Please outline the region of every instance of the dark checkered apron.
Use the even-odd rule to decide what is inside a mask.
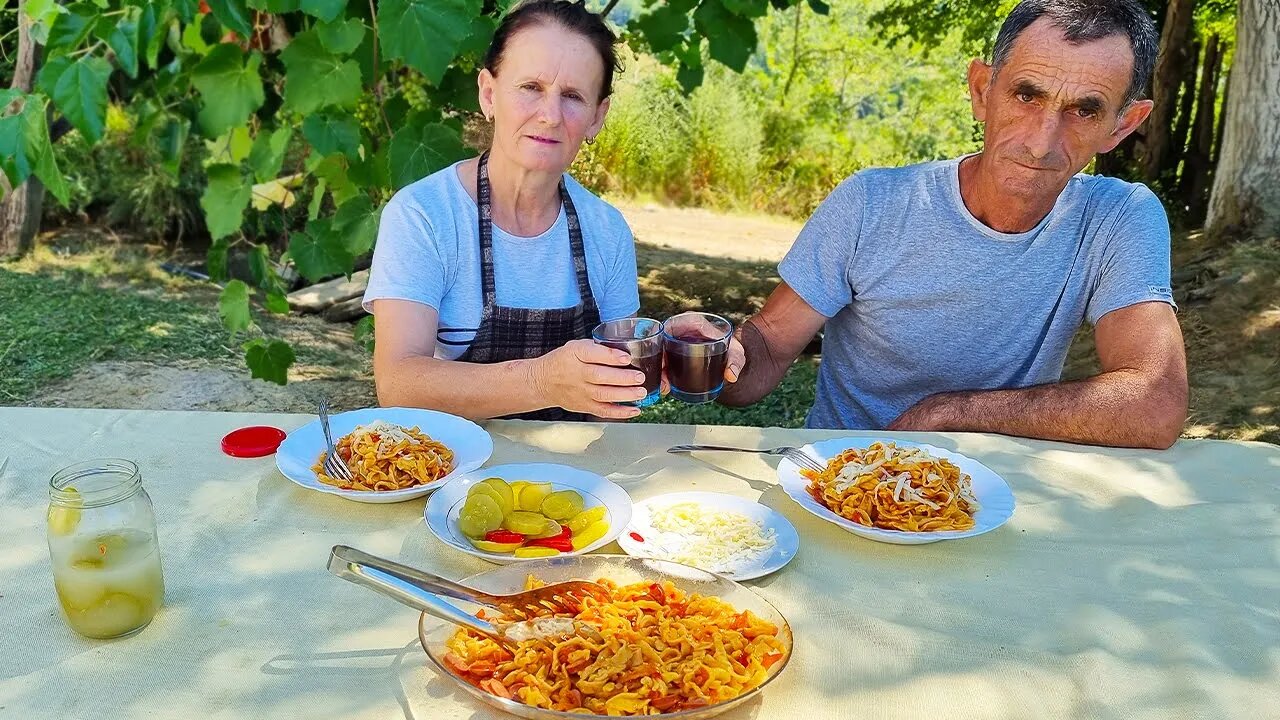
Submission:
[[[601,318],[590,287],[580,222],[573,203],[562,179],[559,192],[566,214],[569,237],[578,288],[581,300],[577,306],[554,309],[528,309],[503,307],[497,304],[493,259],[491,193],[487,167],[488,151],[479,158],[477,177],[477,196],[483,303],[482,317],[474,338],[467,350],[459,359],[466,362],[491,363],[540,357],[572,340],[588,338]],[[510,417],[537,420],[583,420],[586,416],[556,407]]]

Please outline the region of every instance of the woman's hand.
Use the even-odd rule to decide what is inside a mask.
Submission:
[[[642,400],[647,394],[643,387],[644,373],[628,366],[631,358],[627,352],[607,347],[586,339],[572,341],[532,362],[530,376],[536,392],[547,403],[572,412],[579,412],[611,419],[630,419],[640,414],[640,408],[614,404]]]

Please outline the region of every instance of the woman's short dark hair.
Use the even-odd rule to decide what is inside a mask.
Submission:
[[[1153,73],[1160,39],[1150,14],[1138,0],[1022,0],[1005,20],[996,41],[991,65],[998,71],[1011,54],[1014,42],[1024,30],[1041,17],[1048,17],[1054,26],[1062,31],[1067,41],[1076,44],[1089,42],[1116,35],[1124,35],[1129,40],[1134,57],[1131,80],[1124,99],[1126,105],[1142,97]]]
[[[588,40],[598,53],[603,65],[603,76],[600,101],[611,95],[614,73],[622,70],[616,51],[617,37],[599,14],[587,10],[583,2],[567,0],[528,0],[520,3],[504,16],[497,28],[484,59],[484,67],[496,76],[509,40],[522,29],[545,24],[555,24]]]

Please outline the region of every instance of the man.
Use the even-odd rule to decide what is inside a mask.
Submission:
[[[1145,186],[1078,173],[1099,153],[1111,151],[1146,119],[1153,104],[1141,98],[1154,66],[1158,38],[1150,17],[1136,0],[1025,0],[1014,9],[1000,30],[991,64],[974,59],[967,73],[973,113],[985,126],[982,152],[956,160],[859,172],[842,183],[818,208],[779,267],[783,281],[758,314],[739,329],[721,402],[735,406],[753,403],[771,391],[818,330],[826,326],[816,400],[806,422],[810,427],[879,428],[907,431],[979,431],[1101,445],[1166,448],[1179,437],[1188,406],[1185,355],[1170,288],[1169,226],[1161,204]],[[1071,340],[1084,320],[1093,326],[1102,373],[1082,381],[1059,381]]]

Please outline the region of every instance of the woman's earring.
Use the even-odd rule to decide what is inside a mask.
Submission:
[[[589,145],[593,145],[595,141],[595,137],[588,137],[585,142]]]

